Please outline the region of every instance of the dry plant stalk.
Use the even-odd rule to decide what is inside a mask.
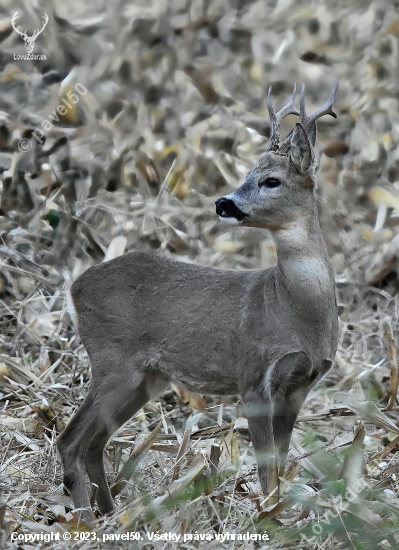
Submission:
[[[125,487],[127,483],[131,478],[136,467],[138,463],[148,451],[151,447],[154,442],[162,424],[160,422],[147,438],[138,448],[134,450],[132,454],[119,473],[114,483],[111,488],[111,493],[114,497],[120,493]]]
[[[364,425],[361,422],[356,428],[353,439],[353,441],[349,448],[349,452],[343,463],[340,478],[348,480],[348,482],[357,479],[364,474],[365,470],[363,454],[365,434],[366,434]]]
[[[369,466],[377,466],[379,462],[386,458],[391,452],[398,449],[399,445],[399,436],[397,436],[394,440],[387,445],[383,450],[372,457],[369,462]]]
[[[396,403],[396,398],[398,390],[399,379],[398,372],[398,366],[397,351],[394,339],[392,328],[390,323],[388,323],[385,333],[385,336],[387,340],[391,364],[391,371],[389,395],[389,400],[387,408],[388,410],[392,410]]]
[[[173,471],[172,482],[178,479],[180,473],[181,461],[181,460],[185,453],[187,448],[187,445],[191,435],[191,428],[187,428],[189,429],[186,429],[176,458],[176,464]]]

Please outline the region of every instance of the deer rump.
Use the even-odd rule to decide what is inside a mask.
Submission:
[[[278,297],[274,281],[276,268],[235,271],[183,263],[150,254],[131,253],[89,269],[71,287],[71,296],[82,341],[95,367],[92,374],[94,384],[109,375],[110,363],[105,360],[105,356],[117,358],[119,373],[134,369],[162,374],[168,380],[182,384],[192,391],[218,395],[236,395],[246,390],[246,380],[254,385],[254,376],[260,385],[268,367],[289,354],[301,351],[311,357],[314,350],[304,348],[305,339],[298,339],[298,324],[295,331],[291,330],[293,314]],[[257,365],[255,373],[248,365]],[[92,360],[103,356],[104,361]]]

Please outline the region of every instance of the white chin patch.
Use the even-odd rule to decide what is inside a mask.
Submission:
[[[233,225],[239,225],[240,222],[235,218],[233,217],[227,217],[219,216],[219,219],[224,222]]]

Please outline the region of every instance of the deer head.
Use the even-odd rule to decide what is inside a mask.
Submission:
[[[16,27],[16,22],[18,18],[18,11],[16,11],[12,19],[12,25],[15,31],[20,34],[22,38],[25,42],[25,47],[28,54],[32,53],[34,48],[35,42],[37,38],[45,28],[48,22],[49,18],[45,12],[42,28],[35,30],[30,37],[27,33],[27,29],[23,32],[19,31],[19,27],[20,26]]]
[[[270,144],[267,152],[261,156],[255,166],[248,174],[243,185],[234,192],[216,201],[217,212],[221,220],[234,224],[265,228],[272,230],[284,229],[299,219],[312,206],[317,164],[314,149],[316,141],[316,120],[324,115],[337,116],[332,108],[337,87],[336,83],[326,104],[312,114],[308,115],[305,108],[305,84],[302,87],[299,112],[294,106],[296,90],[295,85],[289,103],[275,114],[271,100],[271,87],[268,93],[267,101],[271,124]],[[280,126],[284,118],[291,114],[299,115],[299,121],[280,146]]]

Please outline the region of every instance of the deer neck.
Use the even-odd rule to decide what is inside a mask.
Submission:
[[[301,315],[318,318],[334,307],[335,301],[335,290],[334,273],[320,228],[316,204],[314,200],[308,213],[285,227],[271,232],[275,242],[278,261],[277,265],[276,274],[278,289]]]

